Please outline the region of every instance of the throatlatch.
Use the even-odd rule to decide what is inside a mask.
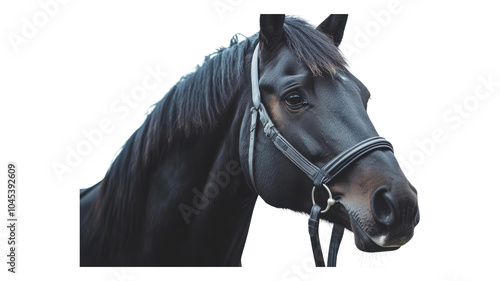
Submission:
[[[259,45],[258,43],[252,56],[251,71],[252,95],[253,106],[251,109],[251,120],[248,165],[249,163],[249,174],[253,187],[256,188],[255,184],[253,164],[255,140],[257,127],[257,119],[259,118],[263,126],[264,133],[285,156],[289,159],[313,181],[312,196],[312,207],[309,220],[309,232],[316,266],[325,266],[324,260],[320,244],[318,232],[320,214],[328,211],[336,202],[330,190],[326,184],[336,177],[339,173],[352,163],[370,152],[376,150],[389,150],[394,151],[392,145],[382,137],[376,136],[367,139],[342,152],[321,168],[317,167],[292,146],[278,131],[261,102],[261,96],[259,88],[258,60],[259,50]],[[336,223],[333,228],[330,243],[328,259],[328,266],[335,267],[339,248],[345,228]],[[327,204],[324,210],[317,204],[314,196],[316,188],[325,188],[329,196],[327,200]]]

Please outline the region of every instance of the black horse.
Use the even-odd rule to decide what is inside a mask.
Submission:
[[[261,15],[259,33],[239,43],[232,39],[230,47],[221,49],[211,56],[193,73],[182,78],[155,107],[144,123],[129,139],[101,182],[80,192],[80,266],[239,266],[257,196],[261,196],[269,205],[308,213],[311,208],[311,180],[267,139],[260,123],[256,130],[252,172],[248,163],[252,112],[251,62],[254,49],[259,45],[259,85],[263,104],[276,128],[305,157],[319,168],[351,146],[378,135],[366,112],[370,95],[366,87],[347,70],[345,61],[338,49],[347,19],[347,15],[332,15],[316,28],[299,19],[280,15]],[[321,218],[343,226],[354,232],[356,246],[361,250],[371,252],[397,249],[411,239],[419,217],[416,191],[403,174],[392,152],[387,150],[374,150],[352,163],[326,185],[337,202]],[[316,191],[316,200],[323,203],[329,197],[325,189]]]

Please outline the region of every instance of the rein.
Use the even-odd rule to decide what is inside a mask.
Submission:
[[[367,139],[342,152],[329,162],[320,168],[315,165],[311,162],[290,144],[279,132],[276,128],[265,108],[261,103],[261,96],[259,88],[258,58],[259,52],[259,45],[258,43],[252,56],[251,69],[252,96],[253,106],[251,109],[251,120],[248,165],[249,163],[249,175],[253,186],[256,190],[253,165],[255,140],[257,125],[257,119],[259,118],[263,126],[264,132],[267,138],[271,140],[277,148],[312,180],[313,184],[311,193],[312,205],[309,221],[309,232],[316,266],[325,266],[318,233],[320,214],[325,213],[336,203],[329,188],[326,184],[333,179],[343,170],[353,162],[370,152],[376,150],[389,150],[394,151],[392,145],[382,137],[376,136]],[[339,248],[343,235],[344,227],[338,224],[334,224],[329,248],[328,261],[328,266],[335,267]],[[324,188],[327,192],[329,196],[325,209],[321,210],[315,199],[315,192],[316,188]]]

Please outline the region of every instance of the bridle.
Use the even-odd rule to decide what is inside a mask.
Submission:
[[[289,143],[277,130],[265,108],[261,103],[261,96],[259,88],[258,58],[259,50],[259,45],[258,43],[252,56],[251,71],[252,95],[253,106],[251,109],[251,120],[249,150],[248,162],[249,166],[249,176],[254,189],[256,188],[253,167],[254,151],[257,122],[259,115],[266,137],[270,139],[278,149],[300,169],[313,181],[313,186],[311,195],[313,204],[310,215],[309,222],[309,232],[316,266],[325,266],[318,233],[319,221],[319,217],[320,213],[326,213],[336,202],[326,184],[337,176],[342,170],[361,157],[374,150],[389,150],[393,151],[392,145],[385,139],[378,136],[372,137],[358,143],[352,147],[342,152],[329,162],[320,168],[313,164]],[[332,231],[328,259],[328,266],[336,266],[336,259],[339,247],[343,236],[344,228],[338,224],[335,224]],[[324,188],[328,194],[327,205],[324,210],[315,202],[315,192],[316,188]]]

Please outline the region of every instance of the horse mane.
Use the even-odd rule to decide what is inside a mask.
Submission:
[[[213,132],[225,111],[231,103],[232,98],[245,87],[250,87],[250,77],[249,72],[251,57],[258,40],[257,34],[239,42],[236,34],[232,39],[229,47],[219,49],[212,54],[205,57],[205,61],[192,73],[181,78],[155,106],[142,125],[126,142],[101,182],[99,192],[86,219],[92,220],[89,241],[114,250],[121,249],[138,228],[143,212],[148,191],[147,176],[151,169],[166,152],[173,143],[181,141],[189,137],[195,137]],[[309,68],[314,75],[320,75],[324,72],[334,75],[336,69],[345,69],[346,63],[342,55],[330,38],[315,29],[309,24],[298,18],[289,17],[285,19],[284,29],[287,45],[297,57],[301,61]]]

